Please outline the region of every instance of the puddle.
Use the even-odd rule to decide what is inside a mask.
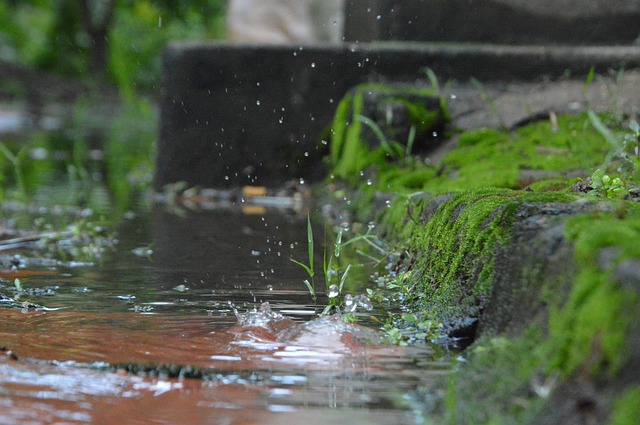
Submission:
[[[311,424],[339,423],[364,424],[417,424],[424,420],[414,406],[424,406],[413,398],[418,391],[437,393],[441,377],[447,373],[448,362],[439,362],[430,347],[399,347],[382,345],[375,330],[361,325],[347,325],[332,318],[317,319],[304,283],[305,273],[288,259],[306,257],[306,217],[280,212],[247,215],[235,210],[192,211],[180,217],[157,208],[150,217],[142,216],[129,220],[120,228],[118,248],[92,266],[45,262],[19,277],[24,291],[19,299],[47,307],[49,311],[0,307],[0,345],[12,350],[17,360],[5,352],[0,357],[0,416],[3,424],[261,424],[301,421]],[[169,378],[161,369],[150,375],[131,373],[107,365],[128,364],[185,365],[202,370],[202,379]],[[11,297],[12,280],[4,278],[0,292]],[[364,313],[360,323],[369,323]]]

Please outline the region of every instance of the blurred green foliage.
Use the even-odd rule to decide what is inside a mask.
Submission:
[[[15,63],[89,81],[98,80],[116,85],[124,95],[131,96],[137,91],[155,91],[158,87],[162,50],[168,39],[200,39],[221,38],[225,36],[225,0],[6,0],[0,0],[0,61]]]
[[[12,136],[3,136],[0,154],[0,200],[15,200],[42,205],[56,203],[101,209],[106,205],[116,216],[139,203],[141,192],[149,188],[152,180],[158,115],[153,106],[155,96],[159,93],[162,55],[165,44],[170,40],[191,39],[212,39],[225,37],[225,18],[226,0],[0,0],[0,66],[22,67],[26,70],[38,70],[67,77],[89,87],[88,93],[76,99],[71,107],[71,117],[65,116],[63,127],[53,132],[39,128]],[[0,87],[14,100],[32,103],[46,102],[47,83],[26,88],[34,78],[27,79],[28,83],[2,78]],[[120,101],[109,94],[116,91],[120,96]]]

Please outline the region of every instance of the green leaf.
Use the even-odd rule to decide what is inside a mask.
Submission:
[[[311,278],[312,277],[314,276],[314,272],[313,269],[312,269],[303,263],[300,262],[292,258],[289,260],[296,264],[305,269],[305,270]]]
[[[351,267],[351,264],[348,264],[346,268],[343,274],[342,274],[339,286],[339,293],[341,293],[348,273]]]
[[[342,247],[342,242],[343,230],[341,227],[336,237],[336,241],[334,245],[334,255],[336,258],[340,256],[340,252]]]
[[[314,243],[313,232],[310,217],[308,214],[307,226],[308,240],[308,248],[309,266],[310,270],[311,268],[311,272],[310,276],[313,276],[314,264]]]
[[[316,294],[315,293],[315,289],[311,283],[307,280],[305,278],[304,282],[308,289],[312,297],[315,299]]]

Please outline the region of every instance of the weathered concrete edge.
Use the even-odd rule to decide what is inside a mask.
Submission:
[[[470,322],[466,317],[457,324],[474,323],[471,329],[444,328],[454,332],[456,336],[471,337],[474,341],[474,350],[489,351],[494,340],[504,338],[519,340],[531,326],[540,327],[546,335],[550,311],[564,306],[575,286],[580,271],[575,259],[574,244],[564,237],[566,219],[597,213],[613,214],[614,210],[608,203],[589,202],[558,203],[554,202],[524,202],[519,205],[513,217],[514,221],[508,231],[511,236],[505,245],[497,245],[492,255],[495,260],[490,297],[481,302],[480,309],[471,310],[478,322]],[[584,406],[588,405],[589,414],[603,424],[612,414],[612,404],[627,390],[640,387],[639,375],[635,371],[640,370],[640,324],[632,322],[626,331],[627,337],[620,355],[624,357],[625,371],[613,376],[605,369],[592,376],[588,365],[549,387],[549,394],[543,401],[546,408],[527,413],[529,423],[561,424],[572,423],[583,415]],[[640,260],[626,260],[614,267],[613,278],[622,289],[635,294],[635,309],[625,313],[631,315],[640,310],[637,302],[640,297]],[[456,402],[461,410],[474,410],[467,407],[482,402],[482,397],[474,399],[472,393],[483,388],[491,388],[493,384],[475,376],[472,380],[463,367],[461,375],[453,375],[454,386],[461,384],[466,393]],[[438,211],[440,207],[452,199],[452,195],[441,195],[428,202],[421,218],[426,224]],[[616,253],[603,250],[600,254],[597,267],[604,271],[614,264]],[[524,381],[518,383],[519,387],[512,388],[513,394],[502,394],[507,397],[517,397],[533,383]],[[600,348],[596,345],[587,360],[596,362]],[[509,418],[509,413],[496,411],[497,417]],[[530,360],[525,355],[517,360],[526,364]],[[508,368],[513,359],[509,355],[504,361]],[[462,423],[474,419],[462,416]],[[551,298],[548,292],[551,287],[555,292]],[[476,282],[467,282],[472,288]],[[618,290],[615,284],[612,290]],[[469,364],[473,367],[473,358]]]

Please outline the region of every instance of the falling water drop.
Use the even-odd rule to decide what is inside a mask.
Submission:
[[[357,306],[362,308],[367,311],[372,311],[373,307],[372,303],[368,297],[364,295],[358,295],[354,298],[354,302],[358,305]]]
[[[354,312],[357,306],[351,294],[346,294],[344,298],[344,308],[346,312]]]
[[[329,298],[336,298],[339,294],[339,289],[337,285],[333,284],[331,286],[330,284],[328,295]]]

